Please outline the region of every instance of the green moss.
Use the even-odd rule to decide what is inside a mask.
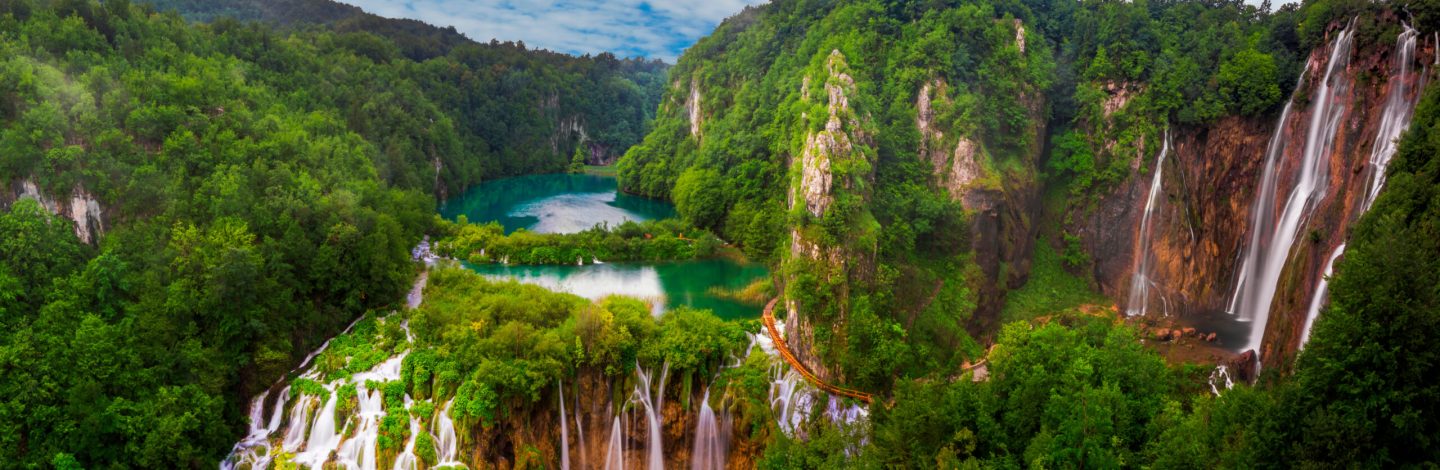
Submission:
[[[1062,265],[1063,261],[1061,257],[1049,244],[1042,241],[1035,248],[1031,271],[1027,283],[1019,289],[1009,292],[1001,316],[1003,322],[1026,320],[1055,313],[1089,303],[1104,303],[1109,302],[1104,296],[1091,290],[1086,280],[1066,272]]]

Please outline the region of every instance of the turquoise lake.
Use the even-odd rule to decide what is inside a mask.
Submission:
[[[453,220],[464,214],[471,222],[499,221],[505,228],[507,234],[521,228],[531,231],[543,233],[572,233],[582,231],[600,224],[617,225],[627,220],[636,221],[670,218],[676,215],[674,208],[667,202],[619,193],[616,179],[612,177],[581,174],[550,174],[516,177],[489,181],[473,187],[460,196],[442,203],[439,209],[441,216]]]
[[[684,306],[712,310],[720,317],[728,319],[757,318],[762,306],[744,304],[715,295],[713,289],[738,290],[769,274],[763,265],[738,263],[726,258],[657,263],[615,263],[539,266],[461,263],[468,268],[491,279],[512,279],[592,299],[619,294],[651,301],[657,316],[666,309]],[[542,233],[574,233],[601,224],[615,225],[628,220],[640,221],[675,217],[674,207],[667,202],[620,194],[614,177],[560,174],[527,176],[490,181],[472,188],[459,197],[442,204],[440,214],[451,221],[464,214],[473,223],[499,221],[509,233],[521,228]]]

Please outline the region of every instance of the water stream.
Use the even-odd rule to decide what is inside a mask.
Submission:
[[[1292,106],[1288,102],[1267,151],[1266,164],[1260,188],[1254,203],[1250,242],[1246,249],[1229,312],[1250,323],[1248,342],[1244,349],[1255,350],[1259,354],[1280,276],[1303,226],[1319,198],[1325,194],[1327,186],[1328,159],[1344,110],[1337,98],[1343,96],[1350,85],[1341,71],[1348,64],[1354,32],[1348,26],[1334,39],[1324,74],[1316,84],[1309,105],[1310,116],[1301,161],[1294,179],[1294,186],[1284,198],[1283,209],[1276,218],[1275,211],[1279,194],[1279,168],[1284,152],[1284,129]]]
[[[1151,240],[1154,238],[1152,225],[1155,218],[1156,203],[1163,188],[1163,171],[1165,161],[1170,149],[1170,135],[1167,128],[1164,132],[1162,147],[1157,159],[1145,205],[1142,215],[1140,230],[1137,234],[1138,245],[1134,256],[1132,281],[1127,303],[1126,314],[1131,316],[1144,315],[1148,309],[1151,293],[1156,287],[1151,277],[1151,267],[1154,256],[1150,247]],[[1168,305],[1162,295],[1162,305]]]
[[[1418,92],[1412,99],[1410,95],[1412,81],[1424,80],[1425,73],[1421,70],[1419,78],[1413,65],[1418,39],[1418,32],[1406,24],[1397,39],[1395,60],[1392,66],[1390,81],[1393,85],[1389,89],[1382,112],[1380,125],[1370,153],[1367,169],[1369,176],[1365,194],[1360,206],[1360,215],[1368,211],[1378,197],[1385,183],[1388,165],[1398,150],[1399,139],[1408,128],[1419,98]],[[1333,272],[1335,262],[1344,252],[1345,244],[1340,244],[1328,259],[1322,278],[1318,282],[1311,299],[1300,341],[1301,349],[1308,341],[1315,321],[1318,317],[1327,299],[1329,278]]]

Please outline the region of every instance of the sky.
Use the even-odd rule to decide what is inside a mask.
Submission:
[[[503,41],[523,41],[526,46],[579,55],[610,52],[622,57],[658,58],[673,63],[684,49],[711,32],[722,20],[739,12],[746,6],[765,3],[769,0],[340,0],[384,17],[417,19],[437,26],[452,26],[475,41],[486,42],[495,39]]]
[[[720,21],[741,11],[745,6],[765,3],[769,0],[340,0],[381,16],[417,19],[437,26],[452,26],[475,41],[486,42],[495,39],[503,41],[522,41],[529,47],[579,55],[611,52],[622,57],[658,58],[673,63],[683,50],[712,31]],[[1297,0],[1272,0],[1274,7]],[[1245,0],[1257,6],[1261,0]]]

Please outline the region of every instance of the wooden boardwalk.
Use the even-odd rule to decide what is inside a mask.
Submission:
[[[828,393],[847,397],[859,400],[869,404],[874,400],[870,394],[853,390],[841,388],[823,381],[816,376],[792,354],[786,342],[780,335],[775,323],[775,319],[772,311],[781,299],[777,297],[769,302],[764,309],[762,318],[774,345],[786,362],[800,374],[807,382]]]

